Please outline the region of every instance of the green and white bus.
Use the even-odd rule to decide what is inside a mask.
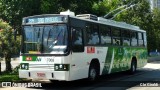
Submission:
[[[117,22],[112,20],[108,20],[91,14],[83,14],[75,16],[73,12],[66,11],[68,12],[62,12],[59,14],[47,14],[24,17],[22,23],[22,29],[23,27],[22,34],[23,38],[22,39],[22,45],[20,57],[20,62],[19,77],[22,78],[41,79],[65,81],[69,81],[87,78],[91,80],[95,80],[99,75],[103,75],[112,73],[117,72],[129,70],[133,74],[137,68],[143,67],[147,62],[147,50],[146,31],[140,29],[139,27],[124,23],[125,22]]]

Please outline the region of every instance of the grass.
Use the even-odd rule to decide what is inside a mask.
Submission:
[[[0,81],[5,82],[9,82],[7,81],[11,82],[15,82],[18,81],[16,82],[23,81],[23,79],[20,79],[18,76],[18,75],[5,74],[1,75],[0,74],[1,78],[0,76]]]
[[[18,73],[19,66],[18,66],[11,71],[13,72],[7,72],[5,71],[1,72],[0,77],[0,82],[30,82],[31,80],[19,78]]]

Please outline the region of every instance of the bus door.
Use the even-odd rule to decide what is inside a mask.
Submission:
[[[83,33],[83,29],[81,28],[76,27],[72,27],[71,29],[72,33],[72,44],[71,59],[72,57],[71,62],[71,66],[70,71],[71,69],[70,76],[73,80],[84,78],[84,74],[83,76],[85,70],[84,66],[85,60],[84,61],[85,57],[84,57],[85,55],[84,50],[84,46]]]

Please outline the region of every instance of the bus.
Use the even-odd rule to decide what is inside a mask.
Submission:
[[[20,54],[20,61],[19,78],[42,79],[46,79],[52,81],[71,81],[80,79],[87,78],[93,82],[98,76],[123,71],[128,71],[132,74],[136,72],[137,69],[142,67],[147,64],[147,48],[146,31],[141,29],[137,26],[131,25],[124,22],[119,22],[111,20],[106,19],[102,17],[97,17],[96,15],[88,14],[75,15],[74,12],[66,11],[59,14],[46,14],[24,17],[22,21],[22,46]]]

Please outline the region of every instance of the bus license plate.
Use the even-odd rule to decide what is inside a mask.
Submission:
[[[45,77],[45,73],[37,73],[38,78],[39,77],[43,77],[41,78]]]

